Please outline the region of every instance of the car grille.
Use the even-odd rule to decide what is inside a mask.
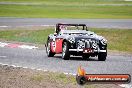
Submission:
[[[89,48],[97,49],[98,47],[97,41],[90,39],[81,39],[77,41],[76,44],[76,45],[78,49]]]

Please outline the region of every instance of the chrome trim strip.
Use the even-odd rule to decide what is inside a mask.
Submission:
[[[106,52],[106,50],[94,50],[94,52]]]
[[[83,51],[83,49],[69,49],[69,51],[75,51],[80,52],[78,51]],[[106,52],[106,50],[94,50],[94,52]]]
[[[76,52],[80,51],[83,51],[83,49],[69,49],[69,51],[78,51]]]

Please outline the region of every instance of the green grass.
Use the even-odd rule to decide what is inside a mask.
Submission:
[[[76,87],[80,85],[78,84],[77,84],[75,76],[69,75],[64,75],[66,74],[55,72],[57,73],[51,72],[43,72],[36,74],[30,76],[32,77],[29,77],[29,80],[32,82],[33,81],[37,83],[37,82],[42,83],[46,82],[51,83],[55,83],[53,84],[60,85],[61,83],[61,87],[63,84],[63,86],[70,85],[70,87],[76,88]],[[83,85],[84,88],[99,88],[97,87],[102,85],[100,85],[90,84],[88,85]]]
[[[36,74],[38,75],[34,75],[29,79],[32,81],[36,81],[40,82],[44,80],[44,78],[42,74]]]
[[[30,2],[34,4],[30,5],[0,5],[0,16],[3,17],[21,17],[42,18],[119,18],[117,19],[126,18],[132,18],[132,2],[127,2],[119,0],[118,1],[112,0],[104,1],[106,0],[99,0],[101,1],[95,0],[36,0],[6,0],[6,1],[15,2],[19,2],[19,3],[23,2],[30,3]],[[131,6],[101,6],[97,4],[131,4]],[[1,2],[3,1],[5,2],[4,0],[0,0]],[[92,3],[92,7],[91,5]],[[34,5],[35,4],[37,5]]]
[[[118,29],[108,29],[110,30],[106,29],[93,28],[89,30],[96,32],[94,33],[96,33],[105,37],[108,41],[108,49],[111,50],[125,51],[132,52],[132,40],[131,42],[132,36],[132,30],[130,29],[124,29],[126,30]],[[47,38],[47,37],[49,34],[54,32],[54,29],[50,29],[52,28],[45,30],[46,29],[42,30],[1,30],[0,33],[0,40],[14,41],[25,42],[39,44],[44,44],[46,42]]]
[[[47,38],[48,34],[52,33],[54,30],[48,29],[46,30],[14,30],[0,31],[0,39],[4,39],[10,41],[10,40],[13,41],[26,42],[40,44],[44,44]]]
[[[54,83],[64,85],[62,86],[70,85],[70,87],[72,87],[76,88],[76,87],[80,85],[78,84],[77,84],[75,76],[69,75],[64,75],[66,74],[55,72],[57,73],[49,72],[44,72],[42,73],[42,72],[34,75],[30,75],[32,76],[28,78],[30,79],[28,80],[36,82],[37,84],[37,82],[42,83],[46,82],[45,81],[50,83]],[[85,84],[87,85],[83,85],[83,88],[99,88],[97,87],[101,86],[103,85],[93,84],[87,84],[89,85]]]
[[[123,0],[0,0],[0,2],[24,2],[37,3],[42,3],[46,4],[44,3],[52,5],[51,4],[53,5],[54,4],[62,4],[60,5],[64,4],[68,4],[72,5],[73,3],[73,5],[78,4],[78,5],[83,4],[84,5],[85,4],[86,5],[90,3],[97,4],[101,3],[102,4],[116,4],[114,3],[119,4],[125,4],[123,3],[127,4],[131,4],[132,2],[127,2]]]
[[[92,29],[92,31],[96,32],[96,33],[105,37],[108,41],[108,49],[113,50],[123,51],[127,51],[132,52],[132,30],[130,29],[125,30],[119,29],[108,29],[110,30],[104,29]]]
[[[75,77],[71,75],[66,75],[62,73],[56,73],[50,72],[46,72],[44,73],[39,73],[31,76],[30,79],[31,81],[42,82],[47,81],[48,82],[52,82],[65,84],[69,84],[70,83],[75,85],[76,83],[77,85]],[[69,81],[69,79],[70,79],[70,80]]]

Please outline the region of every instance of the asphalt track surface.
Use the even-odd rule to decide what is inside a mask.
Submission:
[[[84,60],[80,57],[71,57],[71,59],[69,60],[64,60],[61,58],[61,54],[56,55],[53,57],[47,57],[47,55],[45,51],[45,49],[31,49],[33,50],[26,49],[12,48],[4,47],[0,47],[0,63],[4,64],[13,65],[19,66],[32,68],[45,70],[61,72],[71,73],[76,74],[77,72],[77,68],[81,65],[88,73],[99,74],[109,74],[107,73],[116,74],[131,74],[132,76],[132,56],[130,55],[125,55],[117,54],[111,55],[113,54],[108,54],[107,60],[105,61],[98,61],[97,58],[91,58],[88,60]]]
[[[132,29],[132,19],[65,19],[49,18],[21,18],[5,17],[0,17],[0,27],[11,27],[26,26],[46,26],[50,25],[52,26],[56,24],[57,23],[68,23],[87,24],[88,27],[101,28],[113,28],[128,29]]]
[[[57,55],[56,55],[53,57],[48,58],[45,49],[24,49],[16,48],[0,47],[0,64],[4,65],[27,68],[34,69],[42,70],[44,71],[59,72],[67,74],[67,73],[69,74],[76,75],[78,67],[81,66],[85,69],[88,74],[128,74],[132,75],[132,55],[124,55],[118,54],[116,55],[110,54],[109,53],[106,61],[98,61],[97,58],[91,58],[88,60],[84,60],[80,57],[71,57],[71,59],[69,60],[64,60],[61,58],[61,54]],[[117,85],[125,88],[132,88],[132,82],[131,82],[128,84],[123,85],[125,84]]]

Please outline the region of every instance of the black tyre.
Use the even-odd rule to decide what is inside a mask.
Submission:
[[[69,47],[69,43],[65,41],[64,43],[63,41],[62,50],[62,59],[67,60],[69,60],[70,56]]]
[[[76,80],[79,85],[84,85],[87,81],[85,77],[83,76],[76,76]]]
[[[88,60],[90,56],[86,54],[83,54],[82,57],[83,59]]]
[[[56,54],[51,51],[51,42],[50,44],[49,40],[47,40],[46,48],[46,52],[48,57],[52,57]]]
[[[101,61],[105,61],[107,56],[107,53],[99,53],[98,56],[98,60]]]

